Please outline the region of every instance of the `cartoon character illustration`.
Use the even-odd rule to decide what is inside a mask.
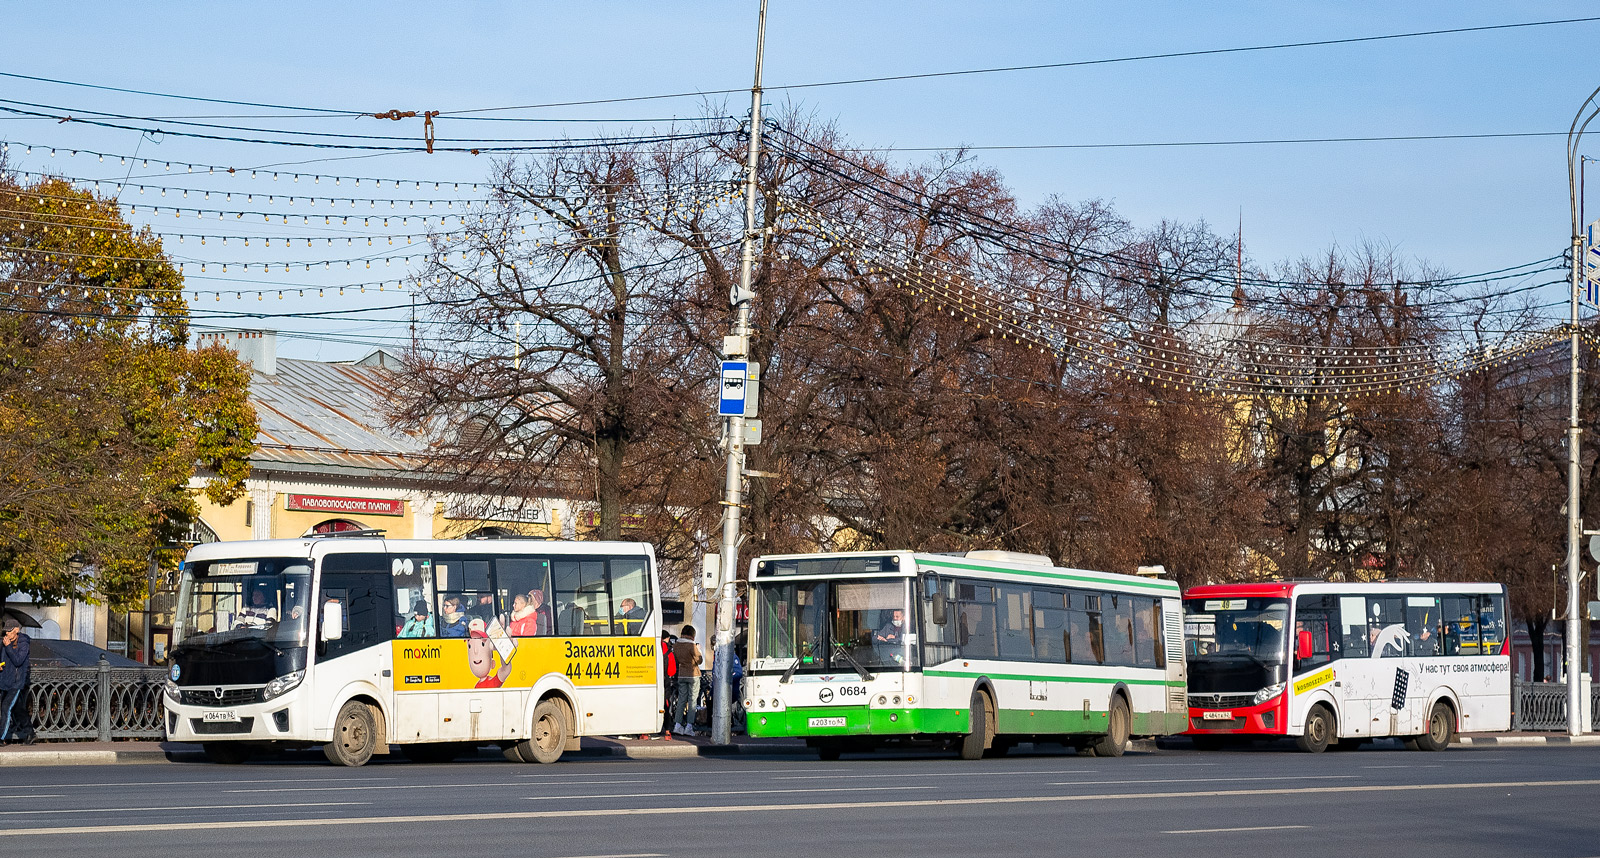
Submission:
[[[495,644],[482,628],[475,628],[470,631],[467,641],[467,652],[469,668],[479,680],[474,688],[500,688],[510,673],[511,667],[509,656],[499,659]],[[495,669],[496,660],[500,661],[499,670]]]

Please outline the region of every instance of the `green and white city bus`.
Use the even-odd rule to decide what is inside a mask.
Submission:
[[[803,737],[826,759],[896,740],[943,740],[956,746],[964,759],[1001,754],[1019,741],[1057,742],[1099,755],[1120,756],[1131,736],[1158,736],[1184,731],[1188,719],[1180,594],[1177,584],[1163,579],[1055,567],[1047,557],[999,551],[973,551],[960,555],[885,551],[759,557],[752,562],[750,580],[751,633],[744,693],[750,735]]]

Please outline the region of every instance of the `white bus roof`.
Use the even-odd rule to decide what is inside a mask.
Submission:
[[[759,556],[751,561],[752,579],[759,577],[763,580],[809,580],[840,577],[843,573],[804,575],[755,575],[757,564],[767,561],[866,558],[893,556],[900,559],[900,569],[896,571],[869,573],[850,573],[850,577],[908,577],[918,569],[934,569],[971,572],[994,576],[998,580],[1046,582],[1067,586],[1099,585],[1122,588],[1135,592],[1179,595],[1178,583],[1166,579],[1054,566],[1046,556],[994,551],[976,551],[948,554],[885,550],[880,551],[808,553]]]
[[[364,537],[309,537],[269,540],[249,540],[206,543],[192,547],[185,558],[188,562],[251,557],[294,557],[349,553],[439,554],[522,555],[533,553],[578,555],[627,553],[654,556],[653,545],[642,542],[564,541],[528,539],[394,539]]]

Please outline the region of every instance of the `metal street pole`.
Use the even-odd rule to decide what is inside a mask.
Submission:
[[[737,596],[738,556],[741,528],[745,419],[742,414],[726,417],[725,434],[727,451],[723,527],[713,682],[712,742],[719,744],[731,743],[733,627]],[[754,294],[752,284],[760,237],[757,227],[758,171],[761,130],[762,67],[767,1],[760,0],[754,80],[751,92],[750,129],[745,175],[745,218],[740,267],[739,281],[729,298],[735,314],[731,338],[737,345],[737,355],[725,348],[728,357],[747,357],[750,332],[750,309]]]
[[[1568,484],[1567,516],[1568,522],[1566,649],[1568,732],[1570,736],[1582,735],[1588,726],[1582,720],[1583,700],[1581,677],[1584,670],[1584,655],[1587,650],[1586,641],[1581,641],[1580,600],[1580,543],[1582,532],[1580,508],[1580,443],[1581,429],[1579,423],[1579,300],[1583,259],[1583,226],[1581,222],[1577,156],[1578,145],[1587,126],[1600,112],[1600,107],[1583,117],[1600,92],[1598,87],[1581,105],[1569,127],[1567,146],[1571,224],[1570,365],[1569,371]]]

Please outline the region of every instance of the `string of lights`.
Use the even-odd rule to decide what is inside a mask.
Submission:
[[[874,199],[887,204],[891,209],[949,225],[965,226],[967,234],[976,239],[1007,239],[1022,242],[1021,246],[1005,245],[1007,249],[1053,264],[1081,264],[1087,262],[1101,262],[1137,269],[1150,267],[1148,262],[1122,253],[1070,245],[967,208],[956,201],[940,198],[937,216],[931,215],[930,207],[914,199],[926,195],[928,190],[914,187],[872,168],[839,155],[836,151],[812,142],[774,122],[768,122],[767,129],[816,152],[822,157],[814,157],[778,140],[769,140],[768,147],[826,174],[846,182],[848,186],[872,193]],[[1376,282],[1350,285],[1368,288],[1403,286],[1440,289],[1489,281],[1516,269],[1545,264],[1563,258],[1556,255],[1535,262],[1479,274],[1454,275],[1416,282]],[[1256,289],[1297,289],[1332,285],[1325,282],[1298,281],[1261,277],[1240,270],[1230,281],[1202,271],[1183,273],[1232,289],[1235,285]],[[1065,255],[1065,259],[1038,251],[1037,247],[1047,247]],[[837,168],[823,158],[845,165],[857,172],[851,173]],[[885,189],[884,184],[897,188],[900,193]]]
[[[0,139],[0,153],[18,146],[25,154],[32,155],[35,148],[55,159],[60,152],[68,157],[94,156],[100,164],[108,158],[116,159],[119,166],[132,164],[150,170],[152,163],[161,167],[164,175],[223,176],[231,178],[268,179],[275,182],[285,180],[295,183],[307,182],[319,185],[326,181],[338,187],[347,182],[358,188],[364,182],[380,189],[386,184],[399,191],[410,185],[415,191],[431,184],[437,191],[448,185],[453,190],[490,191],[498,186],[492,182],[466,182],[446,180],[342,175],[282,170],[260,167],[229,166],[106,152],[91,149],[59,147],[13,140]],[[553,193],[606,186],[613,183],[587,180],[568,184],[553,183],[549,186]],[[637,186],[642,183],[630,180],[619,184]],[[174,174],[173,167],[181,168]]]
[[[1212,339],[1163,331],[1142,331],[1132,320],[1118,319],[1101,309],[1089,314],[1084,307],[1044,306],[1032,299],[1018,302],[1014,288],[974,282],[922,259],[912,266],[908,254],[865,242],[809,213],[814,227],[863,265],[865,272],[945,307],[951,315],[987,328],[992,336],[1089,362],[1105,370],[1157,386],[1222,395],[1306,395],[1359,396],[1417,389],[1520,356],[1563,337],[1563,330],[1514,332],[1492,348],[1470,348],[1461,343],[1443,348],[1431,343],[1403,346],[1371,346],[1358,351],[1344,345],[1328,344],[1314,348],[1240,336]]]

